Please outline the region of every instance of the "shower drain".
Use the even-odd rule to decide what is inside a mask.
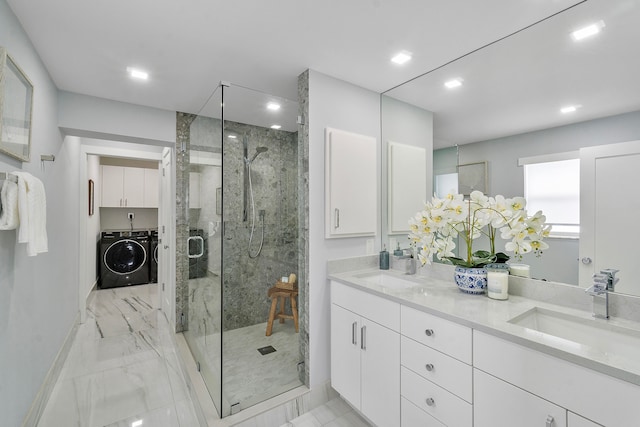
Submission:
[[[266,355],[275,352],[276,350],[273,346],[269,345],[271,346],[262,347],[257,349],[261,354],[262,355]]]

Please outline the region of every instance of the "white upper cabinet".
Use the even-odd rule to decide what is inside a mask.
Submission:
[[[151,169],[105,165],[101,165],[102,177],[102,188],[101,207],[129,207],[142,208],[147,207],[154,208],[158,207],[159,178],[158,169]]]
[[[325,128],[325,238],[331,238],[375,235],[378,227],[378,176],[377,172],[378,164],[378,151],[376,138],[329,128]]]
[[[159,169],[144,169],[144,188],[143,201],[144,207],[159,207],[159,196],[160,188],[159,184],[160,178]]]

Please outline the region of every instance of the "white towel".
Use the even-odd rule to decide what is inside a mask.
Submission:
[[[48,240],[46,230],[46,197],[43,183],[37,178],[26,172],[13,172],[12,174],[18,177],[18,209],[19,219],[18,242],[27,244],[27,255],[32,256],[48,251]]]
[[[0,201],[2,206],[2,210],[0,214],[0,230],[12,230],[17,228],[19,223],[18,208],[18,187],[16,183],[8,179],[4,181],[0,195]]]

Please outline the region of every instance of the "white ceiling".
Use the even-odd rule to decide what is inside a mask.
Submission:
[[[198,113],[221,80],[293,100],[297,98],[297,75],[310,68],[377,92],[383,92],[452,60],[577,4],[576,10],[592,4],[608,6],[634,3],[638,0],[485,0],[481,1],[465,0],[234,0],[6,0],[28,33],[57,86],[62,90],[171,110]],[[513,50],[506,54],[494,54],[489,63],[480,59],[469,62],[469,67],[491,66],[477,75],[485,80],[485,90],[470,94],[464,103],[456,102],[446,108],[430,103],[417,93],[397,96],[436,112],[436,133],[440,123],[474,132],[472,124],[456,118],[473,116],[480,104],[485,111],[492,110],[494,101],[500,108],[505,100],[488,91],[486,85],[493,81],[487,71],[508,69],[510,61],[516,56]],[[522,95],[522,103],[533,93],[542,99],[553,97],[558,88],[542,84]],[[126,66],[136,66],[148,70],[151,79],[141,84],[126,76]],[[414,59],[404,67],[393,64],[388,59],[399,50],[413,51]],[[557,39],[530,39],[529,44],[546,48]],[[499,122],[513,123],[508,132],[513,132],[520,121],[501,115]],[[545,51],[540,49],[527,58],[533,63],[546,57]],[[518,81],[534,69],[519,68],[517,75],[510,75]],[[452,144],[457,137],[444,133],[438,139]],[[626,49],[638,49],[637,37],[635,43],[627,42]],[[602,85],[601,74],[598,81],[590,80],[592,86]],[[615,103],[622,96],[640,93],[615,94]],[[444,107],[448,102],[438,97]]]

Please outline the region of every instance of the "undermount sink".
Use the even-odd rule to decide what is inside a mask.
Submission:
[[[551,310],[535,307],[518,316],[514,317],[507,322],[514,324],[574,343],[591,347],[597,351],[626,358],[640,359],[640,331],[611,324],[604,320],[584,318]]]
[[[367,273],[355,276],[366,282],[377,285],[384,288],[398,290],[406,289],[418,286],[421,284],[415,282],[403,279],[397,276],[383,271],[378,272]]]

